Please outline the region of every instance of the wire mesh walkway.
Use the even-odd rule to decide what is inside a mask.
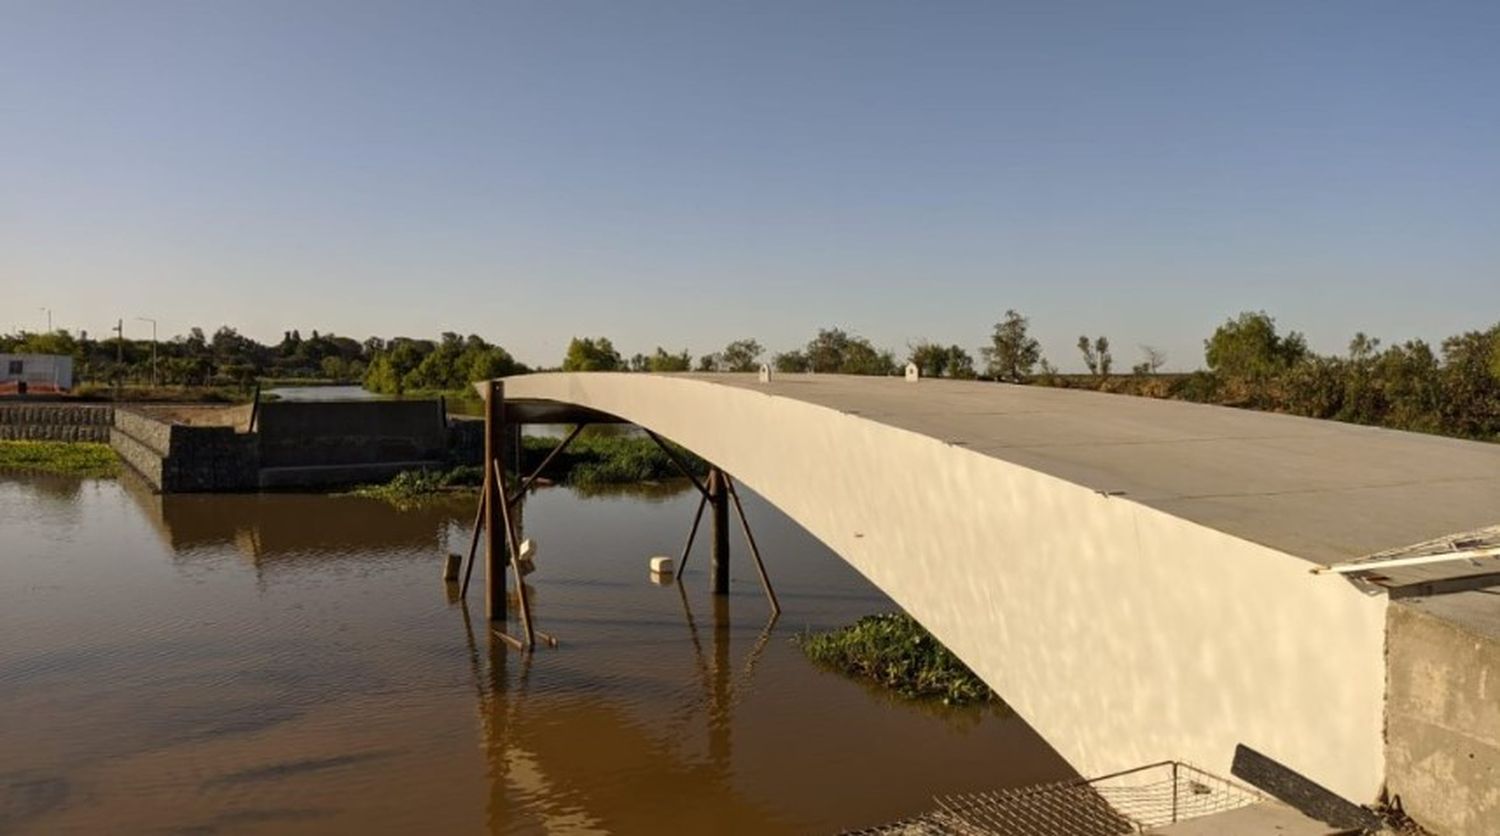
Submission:
[[[1112,836],[1143,833],[1174,823],[1237,809],[1263,800],[1263,796],[1247,788],[1183,763],[1168,761],[1093,779],[1081,779],[1029,787],[936,798],[937,810],[916,817],[868,829],[849,832],[849,836],[1089,836]]]

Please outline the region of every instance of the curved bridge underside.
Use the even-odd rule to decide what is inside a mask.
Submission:
[[[760,384],[754,375],[589,374],[534,374],[504,380],[506,397],[546,400],[594,409],[651,429],[717,464],[786,513],[860,571],[962,658],[1082,774],[1101,774],[1170,758],[1226,774],[1237,743],[1251,746],[1352,800],[1374,800],[1383,779],[1385,596],[1367,594],[1339,577],[1311,574],[1312,567],[1491,523],[1500,502],[1500,447],[1238,410],[1093,393],[980,383],[800,375]]]

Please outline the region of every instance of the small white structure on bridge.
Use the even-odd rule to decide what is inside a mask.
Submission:
[[[37,354],[6,354],[0,354],[0,392],[19,392],[66,391],[73,387],[73,358],[65,355]]]

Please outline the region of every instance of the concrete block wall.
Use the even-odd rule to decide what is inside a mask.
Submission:
[[[238,433],[231,427],[191,426],[178,424],[171,427],[171,452],[164,462],[163,489],[172,492],[199,492],[253,490],[257,487],[260,461],[257,438],[253,435]]]
[[[114,410],[107,404],[12,403],[0,405],[0,440],[23,440],[108,443]]]
[[[270,402],[261,404],[256,427],[260,440],[263,468],[343,466],[446,459],[448,444],[448,423],[437,401]]]
[[[455,464],[478,464],[482,461],[484,445],[484,423],[482,419],[459,417],[450,417],[448,421],[448,460]]]
[[[1499,587],[1392,603],[1387,614],[1387,710],[1386,733],[1387,789],[1399,797],[1406,812],[1431,832],[1448,836],[1475,836],[1500,833],[1500,609],[1495,604]]]

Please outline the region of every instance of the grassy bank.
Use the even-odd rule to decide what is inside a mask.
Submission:
[[[118,474],[120,467],[119,460],[108,444],[96,443],[37,441],[0,441],[0,470],[14,470],[94,477],[108,477]]]
[[[587,490],[607,487],[663,482],[680,478],[680,473],[667,455],[649,437],[585,431],[548,465],[541,475],[550,482]],[[384,484],[362,486],[351,491],[350,495],[381,499],[400,505],[414,505],[433,498],[475,491],[482,485],[483,475],[480,466],[460,466],[441,471],[406,471]],[[533,472],[562,439],[554,437],[523,436],[522,469],[527,475]],[[701,477],[706,473],[706,463],[685,450],[674,448],[687,466]]]
[[[224,404],[249,403],[254,390],[231,386],[148,386],[126,385],[119,388],[119,401],[126,402],[220,403]],[[115,399],[116,390],[112,385],[101,383],[84,383],[77,386],[73,394],[77,399],[89,401],[110,401]]]
[[[641,435],[597,433],[586,430],[553,461],[542,475],[555,482],[583,488],[666,480],[680,478],[681,474],[668,456],[649,438]],[[562,439],[557,438],[526,436],[523,440],[522,469],[529,474]],[[685,449],[673,446],[678,455],[697,476],[703,476],[707,470],[706,463]]]
[[[853,625],[829,632],[800,634],[796,640],[806,655],[815,662],[848,675],[873,681],[910,699],[939,700],[944,704],[957,705],[997,701],[997,697],[985,683],[913,619],[901,612],[864,616]]]

